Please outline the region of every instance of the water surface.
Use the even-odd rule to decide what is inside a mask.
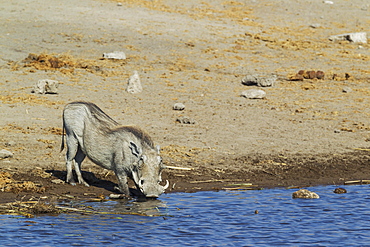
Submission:
[[[359,246],[370,245],[370,207],[369,185],[346,186],[348,193],[344,194],[333,194],[334,186],[325,186],[308,188],[320,195],[320,199],[292,199],[291,194],[296,190],[280,189],[184,193],[164,194],[157,200],[151,200],[146,202],[124,201],[111,201],[99,203],[84,203],[108,214],[91,215],[71,214],[64,214],[57,216],[40,216],[31,219],[6,215],[0,216],[0,241],[2,246],[58,246],[62,245],[83,246],[216,246],[278,246],[282,245],[301,246]],[[115,214],[115,212],[135,212],[153,216],[129,215]]]

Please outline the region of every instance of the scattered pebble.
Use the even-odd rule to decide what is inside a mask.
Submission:
[[[57,94],[59,85],[58,81],[47,79],[42,79],[44,80],[39,80],[35,85],[32,91],[31,91],[32,93],[45,94]]]
[[[255,85],[256,85],[260,87],[270,87],[275,85],[276,83],[276,79],[277,79],[276,75],[274,75],[266,77],[267,76],[263,77],[258,75],[247,75],[242,79],[241,83],[248,86]]]
[[[321,26],[321,24],[318,24],[317,23],[309,25],[311,28],[320,28]]]
[[[16,145],[17,144],[13,141],[9,141],[7,142],[6,142],[3,144],[7,147]]]
[[[302,81],[305,79],[324,79],[325,75],[325,73],[324,72],[319,70],[317,71],[313,71],[299,70],[298,73],[293,76],[289,76],[289,78],[288,79],[292,81]]]
[[[0,159],[10,158],[13,157],[13,153],[5,149],[1,149],[3,150],[0,150]]]
[[[142,92],[143,89],[142,88],[140,78],[137,71],[134,71],[134,74],[129,78],[128,82],[128,86],[126,90],[128,92],[134,94]]]
[[[248,75],[250,74],[246,75],[242,80],[241,83],[248,86],[253,85],[257,85],[258,81],[258,76],[254,75]]]
[[[350,87],[344,87],[342,90],[342,92],[347,93],[349,93],[353,91]]]
[[[331,4],[331,5],[335,3],[332,1],[323,1],[323,3],[327,4]]]
[[[125,60],[126,58],[126,56],[124,52],[114,51],[115,52],[107,53],[103,53],[103,58],[110,59]]]
[[[318,199],[319,197],[319,195],[306,189],[301,189],[297,191],[292,194],[292,198],[309,199]]]
[[[325,75],[326,74],[322,71],[317,71],[316,74],[316,78],[319,79],[324,79]]]
[[[330,36],[329,39],[331,41],[345,41],[345,40],[356,43],[367,43],[367,36],[366,32],[358,32],[354,33],[349,33],[337,35]]]
[[[244,91],[241,94],[241,96],[249,99],[262,99],[266,97],[266,92],[262,90],[258,89],[252,89]]]
[[[333,192],[338,194],[347,193],[346,189],[342,188],[336,188]]]
[[[343,81],[348,80],[352,78],[354,78],[348,73],[344,73],[344,75],[342,74],[338,74],[335,73],[332,75],[332,79],[338,81]]]
[[[173,110],[177,110],[181,111],[185,109],[185,105],[182,103],[175,103],[173,107]]]

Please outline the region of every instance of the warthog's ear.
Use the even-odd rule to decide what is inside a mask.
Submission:
[[[156,148],[157,153],[159,154],[160,152],[160,147],[161,146],[157,145]]]
[[[132,154],[139,158],[140,157],[142,152],[141,148],[137,146],[134,142],[130,142],[130,148],[132,152]]]

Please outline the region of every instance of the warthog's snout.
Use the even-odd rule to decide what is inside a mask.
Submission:
[[[169,186],[169,182],[170,181],[166,180],[166,184],[163,186],[158,183],[154,185],[155,184],[146,183],[144,179],[141,179],[138,184],[138,186],[137,186],[142,194],[149,198],[155,198],[159,197],[159,195],[163,194],[165,191]]]

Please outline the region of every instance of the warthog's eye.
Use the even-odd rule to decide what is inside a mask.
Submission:
[[[146,156],[142,156],[142,158],[141,156],[137,163],[139,169],[141,169],[143,166],[146,160]]]
[[[142,186],[143,186],[145,180],[141,179],[139,182],[139,185]]]
[[[144,163],[146,163],[147,159],[147,156],[146,155],[142,155],[140,158],[140,160]]]

